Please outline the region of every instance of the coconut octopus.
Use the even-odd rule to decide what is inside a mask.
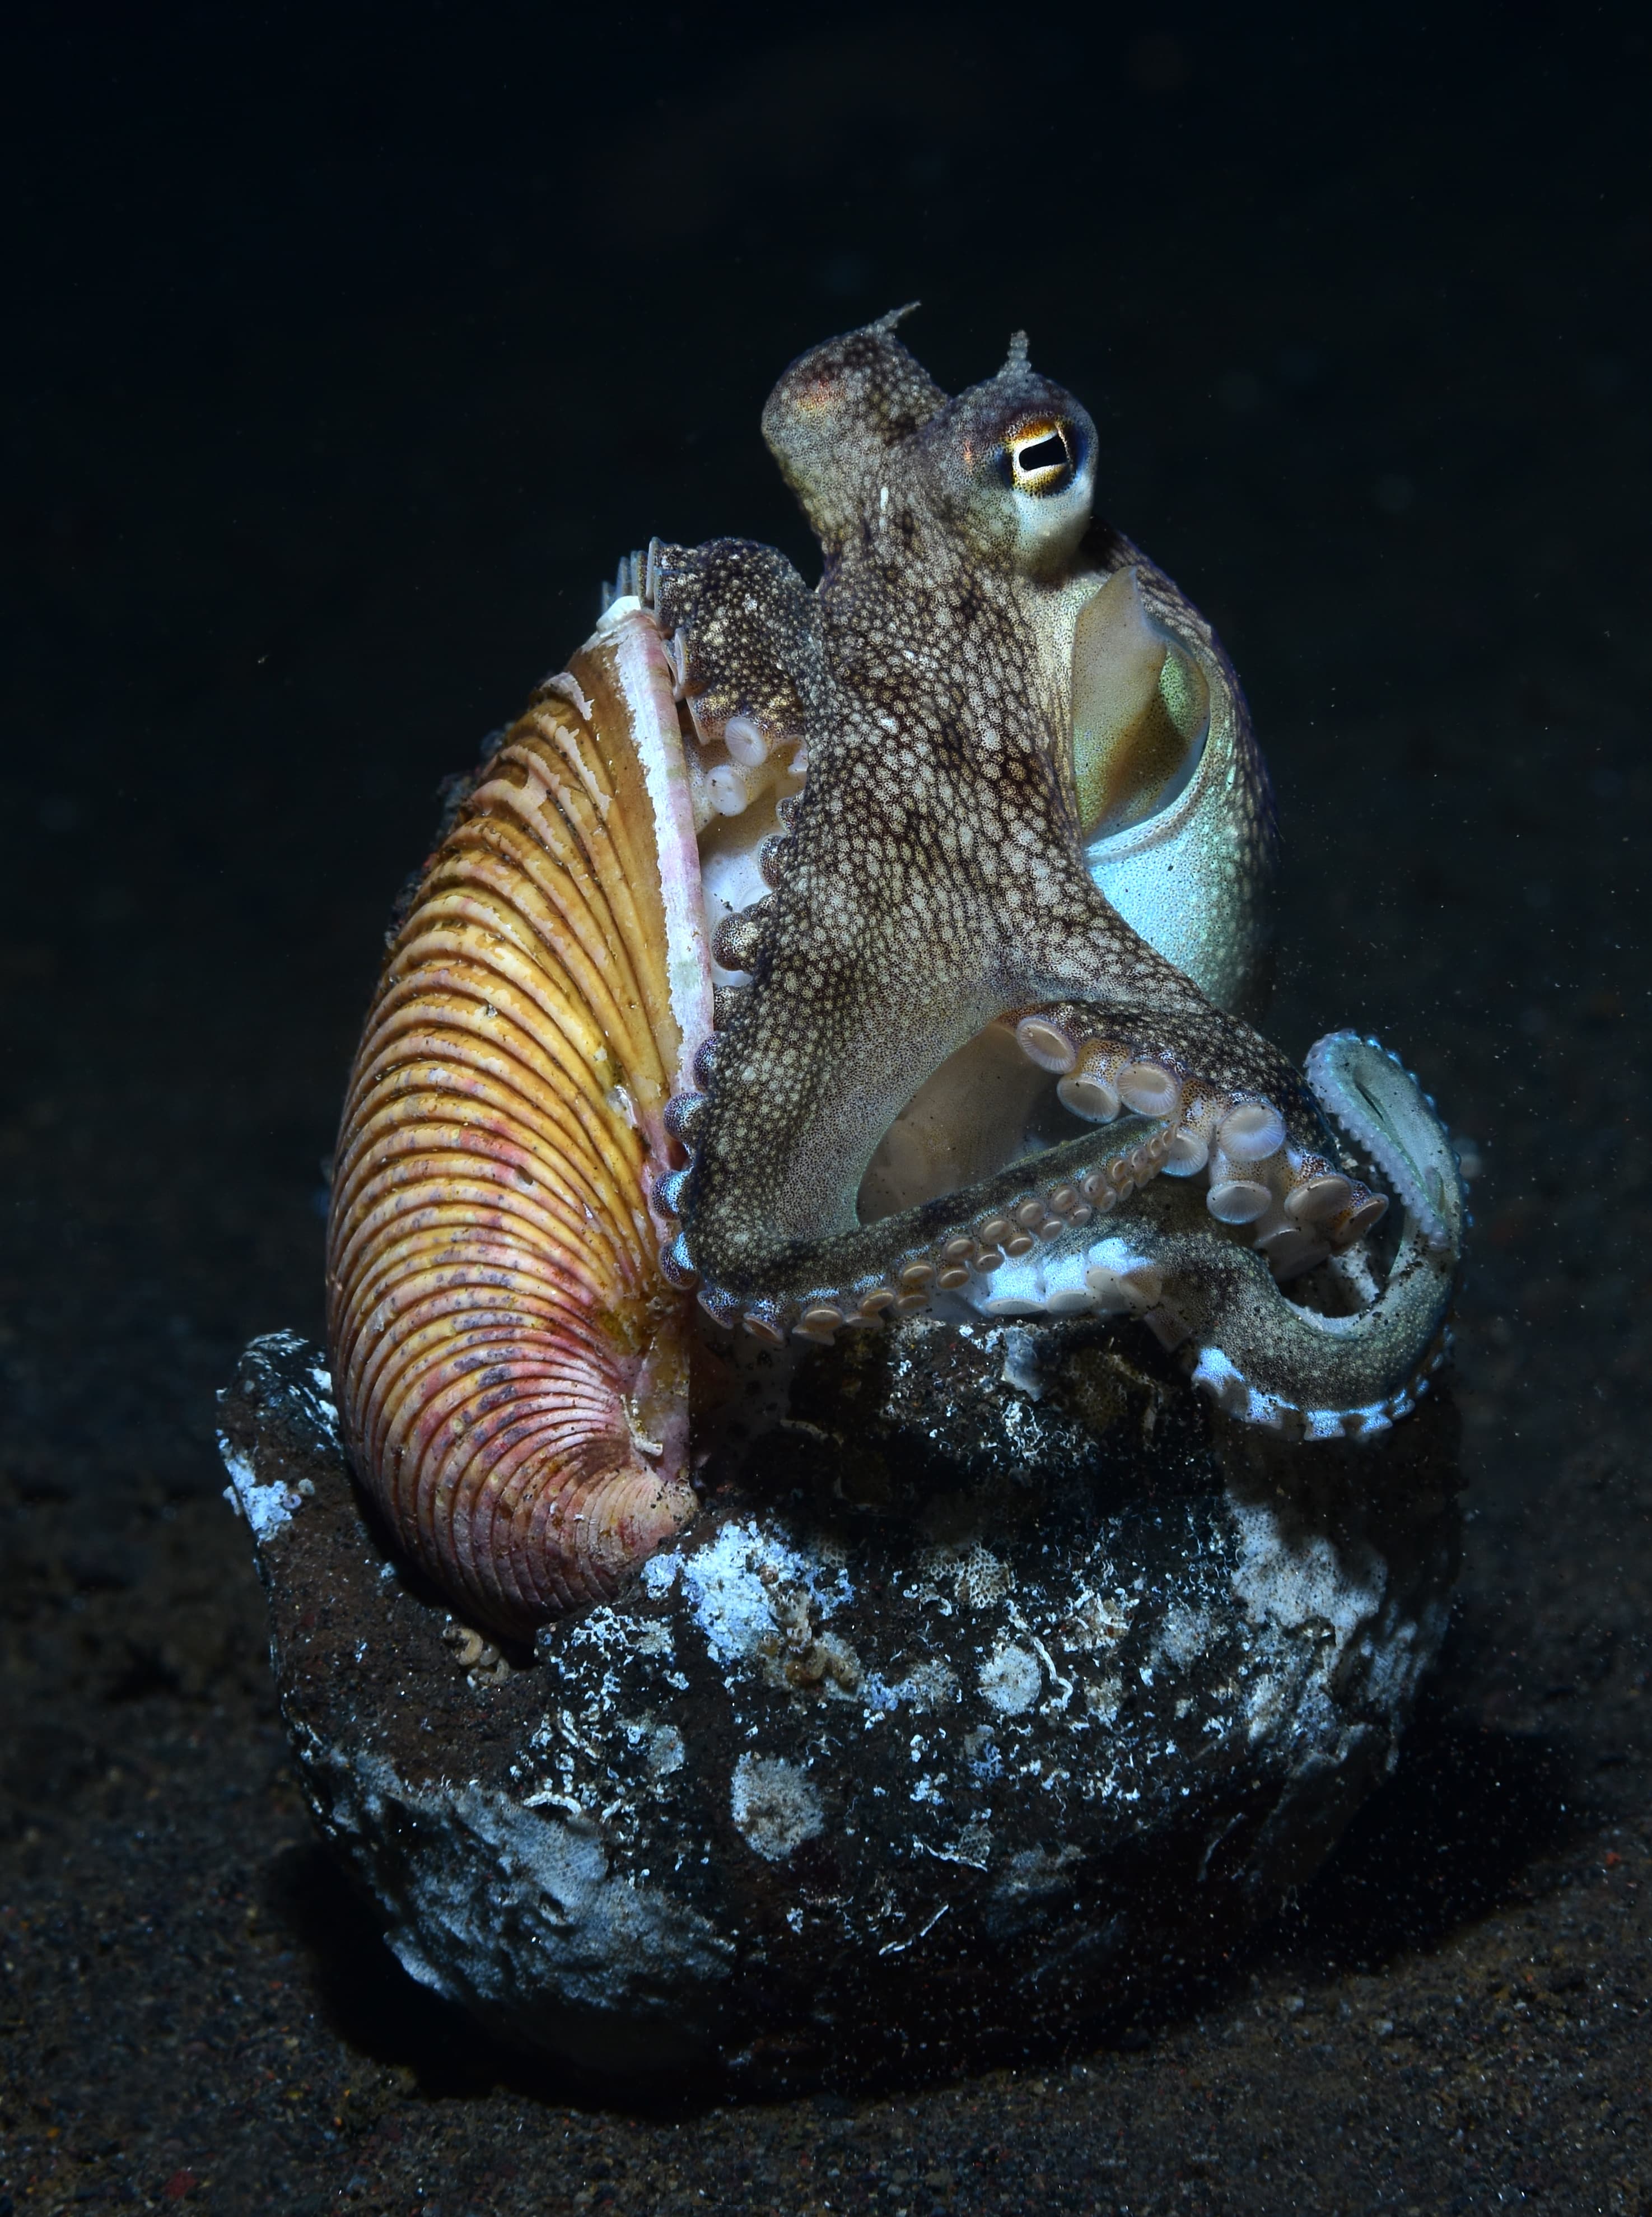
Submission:
[[[929,1311],[957,1321],[1097,1313],[1142,1318],[1228,1414],[1305,1440],[1367,1435],[1403,1414],[1441,1362],[1465,1216],[1454,1156],[1428,1100],[1375,1041],[1333,1033],[1298,1071],[1253,1027],[1273,830],[1267,780],[1236,676],[1213,633],[1171,581],[1094,512],[1096,428],[1073,396],[1032,370],[1020,335],[995,378],[948,398],[897,338],[897,314],[804,354],[770,396],[762,429],[824,556],[814,589],[777,550],[741,540],[651,547],[623,563],[593,639],[490,750],[395,936],[347,1098],[330,1231],[333,1367],[353,1459],[406,1546],[465,1608],[514,1631],[601,1595],[692,1519],[693,1318],[779,1348]],[[1402,1205],[1401,1236],[1378,1252],[1385,1185]]]

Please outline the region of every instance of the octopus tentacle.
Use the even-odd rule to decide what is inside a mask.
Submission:
[[[945,1195],[858,1229],[764,1249],[746,1269],[700,1280],[700,1305],[720,1324],[742,1323],[759,1337],[778,1342],[789,1335],[828,1340],[846,1324],[870,1324],[885,1313],[915,1314],[939,1296],[983,1283],[1008,1261],[1113,1212],[1161,1171],[1172,1140],[1173,1120],[1127,1115],[1105,1136],[1085,1134],[1003,1170],[963,1192]],[[680,1171],[658,1181],[654,1195],[660,1207],[675,1213],[684,1207],[687,1175]],[[681,1283],[697,1276],[689,1244],[666,1251]]]
[[[1374,1041],[1345,1032],[1320,1041],[1310,1057],[1310,1083],[1328,1112],[1371,1156],[1392,1165],[1404,1217],[1398,1245],[1379,1283],[1363,1246],[1334,1257],[1314,1281],[1317,1306],[1284,1298],[1260,1253],[1248,1248],[1236,1231],[1210,1221],[1187,1183],[1160,1177],[1115,1215],[1008,1258],[985,1289],[974,1280],[947,1306],[997,1318],[1114,1315],[1142,1318],[1168,1349],[1180,1349],[1194,1385],[1231,1416],[1305,1441],[1372,1436],[1411,1408],[1450,1356],[1448,1318],[1467,1217],[1450,1140],[1415,1082]]]
[[[1310,1081],[1326,1108],[1393,1185],[1421,1241],[1432,1251],[1458,1255],[1466,1220],[1459,1168],[1435,1113],[1435,1105],[1392,1052],[1383,1050],[1375,1038],[1341,1030],[1322,1038],[1310,1051],[1307,1066]]]
[[[1178,1101],[1178,1118],[1164,1173],[1196,1181],[1211,1215],[1226,1225],[1252,1226],[1276,1276],[1294,1276],[1375,1227],[1387,1209],[1387,1198],[1343,1170],[1334,1158],[1312,1090],[1291,1071],[1287,1085],[1262,1090],[1214,1083],[1174,1052],[1141,1053],[1139,1025],[1119,1026],[1119,1012],[1066,1004],[1049,1004],[1020,1016],[1015,1035],[1031,1062],[1058,1074],[1057,1096],[1071,1113],[1106,1124],[1125,1106],[1144,1114],[1168,1115],[1173,1095]]]
[[[1394,1183],[1405,1215],[1399,1245],[1378,1292],[1363,1248],[1345,1234],[1322,1297],[1359,1304],[1342,1311],[1300,1306],[1279,1294],[1279,1260],[1264,1226],[1254,1248],[1244,1244],[1253,1227],[1211,1221],[1189,1180],[1159,1182],[1178,1128],[1176,1113],[1158,1119],[1125,1109],[1107,1127],[1111,1152],[1097,1161],[1097,1136],[1070,1140],[978,1183],[838,1238],[797,1246],[743,1289],[705,1284],[700,1303],[715,1319],[777,1344],[786,1337],[828,1344],[840,1330],[934,1308],[996,1318],[1106,1314],[1143,1316],[1168,1347],[1183,1346],[1194,1383],[1230,1415],[1306,1440],[1371,1436],[1409,1410],[1447,1357],[1446,1321],[1465,1222],[1461,1187],[1447,1138],[1415,1083],[1374,1041],[1340,1033],[1317,1043],[1310,1059],[1310,1083],[1324,1108]],[[1334,1253],[1323,1225],[1285,1219],[1280,1232],[1319,1235],[1308,1268]],[[1369,1194],[1370,1189],[1342,1171],[1326,1171],[1326,1183]]]
[[[1079,1305],[1070,1288],[1087,1279],[1101,1297],[1088,1306],[1143,1312],[1167,1345],[1182,1345],[1193,1383],[1232,1416],[1304,1439],[1365,1436],[1384,1429],[1412,1406],[1450,1356],[1449,1315],[1466,1220],[1462,1186],[1448,1138],[1419,1087],[1375,1041],[1342,1032],[1319,1041],[1309,1057],[1310,1079],[1330,1115],[1394,1177],[1403,1214],[1402,1232],[1379,1290],[1359,1252],[1332,1266],[1332,1286],[1347,1305],[1329,1313],[1281,1298],[1260,1257],[1199,1220],[1187,1189],[1161,1183],[1088,1257],[1050,1257],[1039,1275],[1007,1275],[1004,1296],[1053,1313]]]
[[[692,549],[653,540],[646,559],[644,598],[659,628],[673,667],[677,697],[686,702],[701,744],[724,743],[738,763],[755,769],[776,748],[797,743],[805,732],[807,694],[817,683],[821,645],[818,604],[792,565],[780,551],[755,542],[724,538]]]

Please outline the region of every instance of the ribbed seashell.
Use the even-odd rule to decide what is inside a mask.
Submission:
[[[547,682],[492,756],[435,855],[388,954],[350,1078],[337,1152],[329,1232],[329,1336],[344,1435],[357,1471],[403,1547],[459,1606],[491,1627],[518,1634],[564,1609],[612,1595],[624,1573],[689,1522],[697,1503],[688,1476],[689,1295],[663,1278],[653,1181],[683,1160],[661,1116],[711,1025],[711,992],[691,800],[669,665],[652,624],[633,599],[615,603],[565,675]]]

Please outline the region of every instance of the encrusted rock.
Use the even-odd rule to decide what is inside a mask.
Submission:
[[[1454,1413],[1437,1397],[1374,1443],[1291,1447],[1206,1408],[1138,1325],[960,1329],[920,1319],[755,1376],[732,1405],[699,1522],[649,1562],[621,1599],[542,1632],[536,1655],[500,1656],[389,1555],[345,1469],[323,1355],[288,1333],[255,1342],[223,1402],[225,1455],[269,1596],[274,1668],[299,1767],[321,1829],[372,1891],[403,1965],[521,2047],[637,2080],[706,2073],[764,2089],[928,2072],[1104,2029],[1217,1956],[1318,1866],[1359,1802],[1391,1767],[1418,1681],[1440,1645],[1458,1553]]]

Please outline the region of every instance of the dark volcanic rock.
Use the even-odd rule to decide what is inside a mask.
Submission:
[[[921,1320],[872,1339],[762,1380],[753,1405],[786,1412],[730,1426],[704,1515],[681,1546],[654,1559],[619,1602],[542,1633],[536,1658],[496,1658],[390,1556],[361,1507],[340,1451],[324,1357],[289,1334],[255,1342],[224,1402],[225,1454],[270,1598],[273,1662],[297,1759],[320,1826],[376,1897],[403,1964],[518,2044],[629,2077],[709,2072],[763,2088],[930,2072],[1117,2022],[1224,1949],[1318,1865],[1360,1800],[1390,1767],[1419,1677],[1439,1646],[1458,1555],[1454,1412],[1438,1398],[1372,1444],[1291,1447],[1205,1409],[1137,1326],[959,1330]]]

